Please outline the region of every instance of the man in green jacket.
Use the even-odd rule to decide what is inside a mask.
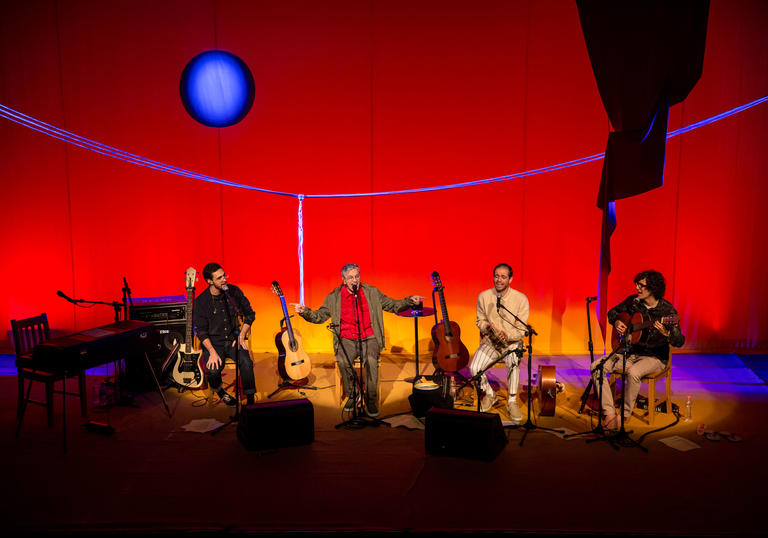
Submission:
[[[333,347],[347,397],[343,410],[348,412],[353,410],[357,401],[355,381],[354,360],[361,356],[358,347],[358,335],[362,345],[362,355],[365,361],[366,412],[371,418],[379,415],[377,404],[378,358],[384,344],[383,310],[393,313],[401,312],[423,301],[423,297],[414,295],[400,300],[395,300],[385,295],[375,287],[360,282],[360,267],[355,264],[346,264],[341,270],[342,284],[329,293],[321,307],[316,310],[309,309],[305,305],[293,303],[295,312],[309,322],[319,324],[331,317],[333,333]]]

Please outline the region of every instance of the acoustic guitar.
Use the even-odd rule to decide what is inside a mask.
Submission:
[[[640,312],[636,312],[630,317],[629,313],[620,313],[617,319],[622,321],[628,328],[624,335],[631,334],[631,344],[636,344],[641,342],[647,340],[649,331],[644,330],[652,327],[656,321],[660,321],[664,325],[672,325],[680,321],[680,316],[676,314],[668,316],[656,318]],[[615,350],[623,344],[623,338],[616,330],[614,325],[611,337],[611,349]]]
[[[272,290],[280,299],[284,317],[285,325],[275,337],[275,343],[278,350],[278,370],[281,377],[285,380],[300,380],[305,378],[311,373],[311,362],[309,356],[302,346],[302,341],[300,333],[292,328],[286,302],[282,291],[277,281],[272,281]]]
[[[537,378],[538,382],[538,390],[540,401],[540,416],[554,416],[555,412],[557,394],[564,391],[564,385],[556,380],[556,367],[553,365],[539,365]]]
[[[469,361],[469,351],[460,339],[460,329],[457,323],[450,321],[448,315],[444,294],[444,290],[438,271],[433,271],[432,278],[435,289],[438,293],[440,302],[442,317],[442,322],[438,323],[433,327],[431,332],[435,347],[433,354],[433,363],[445,372],[454,372],[466,367]]]
[[[187,293],[186,314],[186,329],[185,342],[176,351],[175,361],[171,374],[172,379],[177,385],[189,389],[201,389],[205,383],[201,361],[202,351],[194,349],[192,312],[195,289],[196,271],[192,266],[186,270],[186,289]]]

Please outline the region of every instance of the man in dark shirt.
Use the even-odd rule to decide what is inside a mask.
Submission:
[[[236,400],[223,389],[221,373],[225,358],[234,356],[238,361],[242,386],[248,404],[254,403],[255,383],[252,362],[245,343],[251,325],[256,317],[248,300],[239,288],[227,283],[227,275],[218,263],[208,263],[203,270],[203,275],[209,287],[196,298],[193,313],[193,318],[198,338],[203,348],[203,357],[206,367],[209,386],[216,393],[226,405],[233,407],[237,404]],[[239,318],[242,319],[238,340],[235,342],[235,332],[238,327]]]
[[[665,279],[660,272],[649,270],[637,274],[634,281],[638,293],[629,296],[609,311],[607,317],[619,335],[623,336],[627,330],[627,325],[620,314],[625,314],[630,317],[635,313],[642,313],[644,320],[654,320],[653,325],[643,331],[638,342],[631,345],[627,359],[627,385],[625,389],[624,414],[625,421],[629,419],[636,401],[642,377],[664,369],[668,363],[670,356],[670,346],[680,347],[685,343],[685,338],[680,329],[677,311],[671,303],[663,298],[666,287]],[[604,425],[607,429],[616,430],[619,426],[619,418],[616,412],[611,391],[604,388],[602,402],[604,417]],[[622,371],[623,356],[619,353],[607,361],[604,367],[604,372]],[[592,366],[595,383],[599,374],[596,361]]]

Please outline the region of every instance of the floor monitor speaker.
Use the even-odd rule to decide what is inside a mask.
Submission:
[[[307,398],[293,400],[262,402],[244,406],[238,423],[237,434],[239,439],[248,450],[261,450],[308,444],[314,441],[314,412],[313,405]]]
[[[433,455],[449,456],[491,461],[501,452],[507,442],[499,414],[449,409],[441,409],[433,406],[426,414],[425,433],[425,444],[426,452]]]

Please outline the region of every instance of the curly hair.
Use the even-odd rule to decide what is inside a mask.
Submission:
[[[664,295],[666,288],[666,282],[664,277],[660,272],[653,270],[647,270],[639,273],[635,276],[634,281],[636,284],[641,280],[646,279],[646,286],[650,293],[657,299],[661,299]]]

